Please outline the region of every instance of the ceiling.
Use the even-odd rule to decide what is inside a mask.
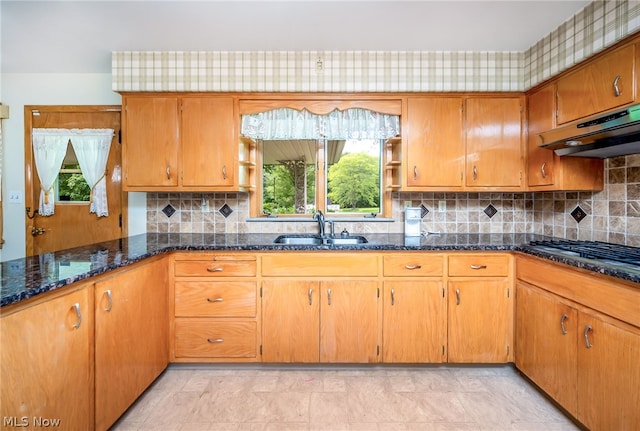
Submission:
[[[322,0],[256,1],[235,0],[219,1],[58,1],[0,0],[1,69],[3,73],[111,73],[111,51],[146,51],[150,50],[259,51],[371,50],[392,51],[524,51],[583,8],[589,1],[539,0],[466,1],[452,0],[411,1],[349,0],[338,1]]]

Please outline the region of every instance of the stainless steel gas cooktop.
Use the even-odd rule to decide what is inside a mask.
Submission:
[[[531,241],[530,244],[533,248],[549,253],[604,265],[623,268],[626,270],[631,270],[640,271],[640,248],[616,244],[594,241],[560,240],[544,240],[540,241]]]

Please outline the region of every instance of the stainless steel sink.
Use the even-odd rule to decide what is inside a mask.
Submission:
[[[323,238],[318,235],[291,234],[287,235],[281,235],[276,238],[273,242],[277,244],[300,245],[323,245]]]
[[[339,245],[351,245],[364,244],[369,241],[363,236],[357,235],[350,235],[348,236],[337,236],[333,238],[329,238],[327,239],[330,244]]]
[[[276,244],[293,245],[355,245],[368,243],[368,240],[363,236],[357,235],[326,237],[322,237],[319,235],[293,234],[279,235],[273,242]]]

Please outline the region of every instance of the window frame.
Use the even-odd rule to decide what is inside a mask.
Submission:
[[[400,116],[401,128],[403,123],[403,99],[397,95],[365,94],[270,94],[242,97],[238,98],[238,114],[240,119],[244,114],[252,114],[280,108],[289,108],[299,110],[305,109],[317,115],[327,114],[336,109],[343,110],[353,108],[362,108],[386,114]],[[269,219],[268,215],[262,213],[263,193],[262,185],[263,171],[262,145],[256,145],[255,174],[255,187],[249,190],[249,218]],[[317,144],[323,148],[317,149],[316,190],[316,208],[325,212],[327,190],[326,183],[327,179],[326,158],[324,146]],[[381,211],[378,215],[384,218],[392,218],[392,191],[384,189],[385,184],[381,184]],[[331,218],[360,218],[360,215],[331,213]],[[309,214],[286,214],[278,217],[297,218],[308,218]],[[380,173],[382,183],[385,176],[385,165],[381,162]],[[362,220],[368,220],[363,215]]]

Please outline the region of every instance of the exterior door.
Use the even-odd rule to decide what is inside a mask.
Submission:
[[[25,106],[25,113],[25,192],[26,220],[26,255],[34,255],[120,238],[126,235],[126,196],[122,191],[121,147],[119,142],[121,106]],[[32,149],[31,132],[32,128],[111,128],[115,131],[110,150],[106,172],[109,215],[105,217],[99,217],[89,212],[89,202],[58,201],[55,205],[55,215],[43,217],[33,213],[39,206],[40,185]]]

